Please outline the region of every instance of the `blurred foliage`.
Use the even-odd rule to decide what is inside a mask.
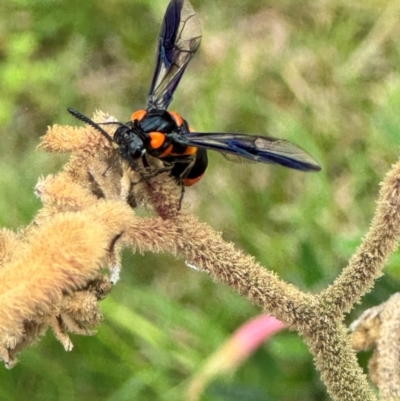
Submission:
[[[254,164],[244,165],[230,163],[217,154],[210,155],[210,167],[202,181],[186,193],[192,211],[280,276],[307,291],[319,291],[328,285],[339,273],[369,227],[382,177],[400,153],[400,78],[396,67],[400,64],[400,2],[393,0],[368,0],[356,3],[340,0],[304,1],[272,0],[192,0],[203,25],[203,40],[200,50],[186,72],[172,105],[200,131],[233,131],[268,134],[288,139],[304,147],[320,161],[324,170],[318,174],[304,174],[277,167]],[[0,188],[0,225],[15,229],[29,222],[40,205],[32,193],[38,176],[58,171],[66,157],[35,150],[40,137],[51,123],[78,124],[65,110],[71,106],[89,115],[97,108],[114,114],[120,121],[128,120],[131,112],[144,106],[154,64],[156,42],[167,0],[85,0],[9,0],[0,2]],[[125,255],[123,276],[110,298],[102,303],[106,318],[95,338],[74,337],[75,349],[67,354],[49,333],[38,345],[22,354],[20,364],[10,372],[0,368],[0,400],[97,400],[120,401],[137,399],[182,400],[186,381],[235,328],[259,312],[244,299],[168,255]],[[213,384],[202,399],[209,401],[236,400],[328,400],[325,389],[313,367],[311,356],[300,338],[294,333],[282,333],[257,352],[235,375]],[[385,299],[398,288],[400,255],[395,254],[382,279],[352,315]]]

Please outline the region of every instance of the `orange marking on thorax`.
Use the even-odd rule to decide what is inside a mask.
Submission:
[[[158,149],[164,144],[165,140],[165,134],[164,134],[160,132],[152,132],[149,134],[150,138],[150,146],[154,149]]]
[[[181,127],[183,124],[183,118],[177,113],[173,111],[170,111],[169,113],[174,119],[178,127]]]
[[[144,118],[147,113],[147,111],[145,110],[139,110],[137,111],[136,111],[132,114],[131,119],[133,121],[135,120],[140,121]]]
[[[172,144],[168,146],[163,153],[159,155],[159,158],[163,158],[164,157],[169,156],[173,148],[173,145]]]

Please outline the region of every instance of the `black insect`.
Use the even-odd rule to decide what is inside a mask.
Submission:
[[[97,124],[74,109],[67,110],[75,117],[93,126],[118,146],[120,154],[129,163],[132,168],[136,169],[138,159],[145,158],[146,154],[159,158],[182,186],[189,186],[200,180],[207,167],[207,149],[218,151],[234,159],[243,158],[258,162],[277,164],[290,168],[303,171],[319,171],[321,168],[315,159],[301,148],[285,140],[264,136],[259,136],[234,133],[203,133],[194,131],[178,113],[167,110],[182,76],[190,60],[198,49],[201,39],[201,28],[199,20],[188,0],[171,0],[166,11],[158,43],[157,62],[148,97],[147,109],[134,112],[127,123],[111,123],[119,126],[113,138]]]

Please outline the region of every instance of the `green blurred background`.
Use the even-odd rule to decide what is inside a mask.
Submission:
[[[192,0],[203,26],[203,42],[178,88],[171,109],[179,111],[198,131],[233,131],[267,134],[287,139],[304,147],[320,161],[324,170],[317,174],[305,174],[274,166],[231,164],[218,154],[210,154],[210,167],[202,181],[188,190],[186,198],[193,213],[286,280],[309,292],[324,289],[340,272],[366,232],[374,210],[380,180],[398,156],[400,141],[400,38],[400,1],[366,0],[358,3],[340,0],[213,0]],[[68,0],[8,0],[0,2],[0,225],[14,230],[28,223],[41,205],[32,192],[38,176],[58,172],[67,156],[46,154],[35,149],[48,124],[80,124],[65,111],[71,106],[90,116],[96,108],[114,114],[119,120],[127,121],[134,110],[144,107],[154,65],[156,42],[167,0]],[[185,262],[166,255],[132,255],[126,252],[121,280],[102,306],[106,319],[95,337],[72,336],[76,348],[67,354],[50,333],[37,345],[24,352],[14,370],[0,369],[0,400],[97,400],[105,401],[144,400],[181,400],[185,385],[206,359],[238,326],[261,312],[228,288],[185,266]],[[328,400],[305,344],[295,333],[281,333],[255,353],[233,376],[219,379],[207,391],[202,400]],[[364,309],[387,299],[398,288],[400,256],[394,254],[385,275],[348,319],[348,323]],[[359,357],[365,366],[368,353]]]

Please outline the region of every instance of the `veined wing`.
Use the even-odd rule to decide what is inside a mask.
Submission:
[[[303,171],[319,171],[321,168],[317,161],[309,154],[304,150],[298,146],[288,141],[271,137],[250,135],[233,133],[202,133],[194,132],[186,135],[181,141],[188,145],[205,148],[236,156],[258,162],[277,164],[290,168]]]
[[[186,0],[172,0],[169,4],[165,14],[159,40],[158,47],[157,62],[148,97],[148,109],[167,109],[172,99],[174,93],[186,67],[192,57],[199,47],[202,36],[200,22],[191,4]]]

